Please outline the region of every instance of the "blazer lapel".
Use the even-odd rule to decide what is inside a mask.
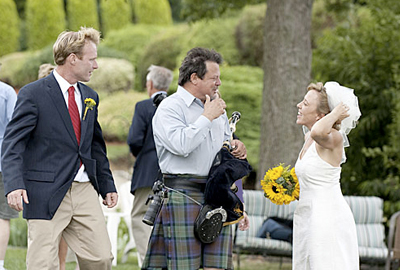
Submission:
[[[85,99],[90,97],[88,92],[86,88],[83,84],[79,83],[78,82],[78,87],[81,93],[82,105],[82,110],[81,129],[81,146],[83,142],[85,137],[88,125],[89,110],[88,109],[87,114],[85,120],[83,119],[84,117],[85,110],[86,106],[84,102]]]
[[[48,92],[52,99],[58,112],[59,113],[68,132],[68,133],[73,141],[77,144],[76,136],[73,127],[72,123],[65,100],[63,96],[60,88],[53,74],[52,74],[46,77],[47,84],[47,88]]]

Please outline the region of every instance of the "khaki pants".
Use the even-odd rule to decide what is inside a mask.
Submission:
[[[32,219],[28,220],[28,239],[27,264],[27,270],[50,270],[59,269],[58,249],[61,236],[63,236],[69,246],[76,254],[78,261],[81,270],[110,270],[113,257],[111,251],[111,244],[108,235],[104,216],[101,207],[97,193],[90,182],[81,183],[77,182],[73,182],[52,220],[48,220]]]
[[[143,188],[139,188],[135,191],[133,205],[131,213],[132,231],[138,254],[138,263],[140,268],[146,254],[147,249],[150,236],[151,235],[152,227],[142,222],[142,219],[146,212],[148,208],[149,204],[147,205],[145,204],[149,195],[154,193],[150,187]]]

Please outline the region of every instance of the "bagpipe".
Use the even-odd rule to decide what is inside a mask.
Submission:
[[[235,183],[238,180],[248,175],[252,169],[250,165],[246,159],[239,159],[233,156],[231,152],[233,149],[230,142],[233,140],[233,134],[236,130],[236,123],[240,120],[241,114],[235,110],[229,120],[229,124],[231,132],[231,140],[224,142],[222,147],[215,157],[207,179],[204,195],[205,199],[199,214],[195,222],[195,226],[194,231],[197,238],[204,243],[211,243],[217,238],[223,226],[234,224],[240,221],[243,217],[244,207],[243,203],[236,194],[237,190]]]

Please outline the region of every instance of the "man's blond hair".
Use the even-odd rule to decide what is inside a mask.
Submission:
[[[65,31],[60,34],[57,39],[53,47],[53,51],[54,61],[56,65],[63,65],[70,54],[73,53],[77,55],[80,59],[82,52],[83,48],[86,42],[90,41],[98,45],[100,41],[100,32],[92,28],[81,27],[81,28],[78,32],[70,31]]]

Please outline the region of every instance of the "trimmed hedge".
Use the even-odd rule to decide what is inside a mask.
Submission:
[[[101,23],[101,29],[104,37],[112,30],[120,29],[131,23],[131,8],[129,4],[126,0],[100,0],[100,7],[101,15],[100,13]]]
[[[183,24],[169,29],[160,35],[154,38],[149,42],[141,56],[138,62],[137,69],[137,77],[135,85],[135,89],[140,91],[145,89],[147,70],[151,64],[156,65],[163,66],[172,70],[173,70],[177,67],[177,63],[176,59],[182,51],[182,39],[188,31],[189,27],[185,24]]]
[[[133,2],[134,6],[136,22],[140,24],[150,24],[161,25],[165,26],[168,25],[172,25],[172,14],[170,5],[168,0],[134,0]]]
[[[182,45],[182,51],[177,60],[180,65],[187,52],[194,47],[203,47],[211,49],[214,49],[221,54],[225,62],[226,62],[230,65],[238,65],[240,62],[240,55],[235,43],[234,36],[235,30],[238,20],[237,18],[230,18],[226,19],[222,19],[204,20],[193,23],[190,27],[190,30],[185,35]]]
[[[148,97],[147,93],[140,93],[133,91],[119,91],[107,96],[100,94],[99,115],[99,122],[102,128],[104,138],[108,141],[115,141],[126,142],[127,137],[131,123],[132,118],[136,102],[149,98]]]
[[[52,45],[48,45],[48,46],[40,50],[32,52],[27,52],[10,54],[1,58],[0,57],[0,62],[3,63],[3,68],[1,73],[0,71],[0,79],[7,82],[16,88],[20,88],[25,85],[33,81],[37,80],[39,67],[41,64],[48,63],[54,64]],[[109,48],[105,46],[100,43],[98,50],[98,57],[121,58],[127,57],[122,53],[113,49]]]
[[[28,49],[34,50],[43,48],[49,44],[53,44],[60,33],[66,29],[66,25],[64,7],[62,0],[26,0],[26,27],[27,43]]]
[[[13,0],[1,0],[0,3],[0,56],[1,56],[17,51],[19,47],[19,38],[20,34],[19,23],[19,19],[16,5]]]
[[[28,56],[25,60],[25,62],[21,68],[14,76],[17,84],[16,87],[20,88],[25,85],[38,79],[38,71],[41,64],[45,63],[49,63],[54,64],[52,48],[52,45],[49,45],[41,50],[35,51],[32,55],[28,55]]]
[[[69,30],[75,31],[79,30],[81,26],[92,27],[99,30],[99,19],[97,5],[97,0],[68,0],[66,8],[67,8],[67,14],[68,26]]]
[[[96,91],[100,93],[108,94],[119,91],[127,91],[131,89],[134,81],[134,69],[132,64],[128,61],[123,59],[107,58],[98,58],[97,61],[99,68],[93,72],[91,79],[86,84],[92,88]]]
[[[152,37],[158,35],[162,31],[167,28],[159,26],[151,25],[129,25],[121,29],[112,31],[107,35],[107,36],[102,43],[103,45],[117,50],[122,52],[126,54],[128,58],[127,59],[136,65],[140,56],[143,52],[145,47],[149,41]]]
[[[240,64],[245,65],[257,66],[262,67],[263,59],[263,28],[267,5],[265,4],[259,4],[261,5],[246,6],[243,10],[235,30],[236,45],[239,51],[240,57]]]
[[[0,80],[9,84],[15,88],[19,89],[20,88],[25,84],[18,81],[17,77],[16,79],[16,74],[20,73],[22,69],[25,65],[25,63],[29,57],[30,58],[33,54],[33,53],[29,51],[24,51],[26,52],[17,52],[9,54],[6,55],[0,58],[0,63],[2,63],[1,69],[0,72]]]
[[[243,66],[230,66],[222,65],[220,69],[221,73],[221,79],[222,83],[220,87],[220,92],[227,105],[226,109],[229,117],[231,116],[232,112],[237,111],[241,112],[241,118],[236,127],[237,129],[235,133],[246,146],[248,155],[247,159],[255,171],[257,170],[259,158],[260,132],[261,109],[263,85],[263,70],[257,67]]]

